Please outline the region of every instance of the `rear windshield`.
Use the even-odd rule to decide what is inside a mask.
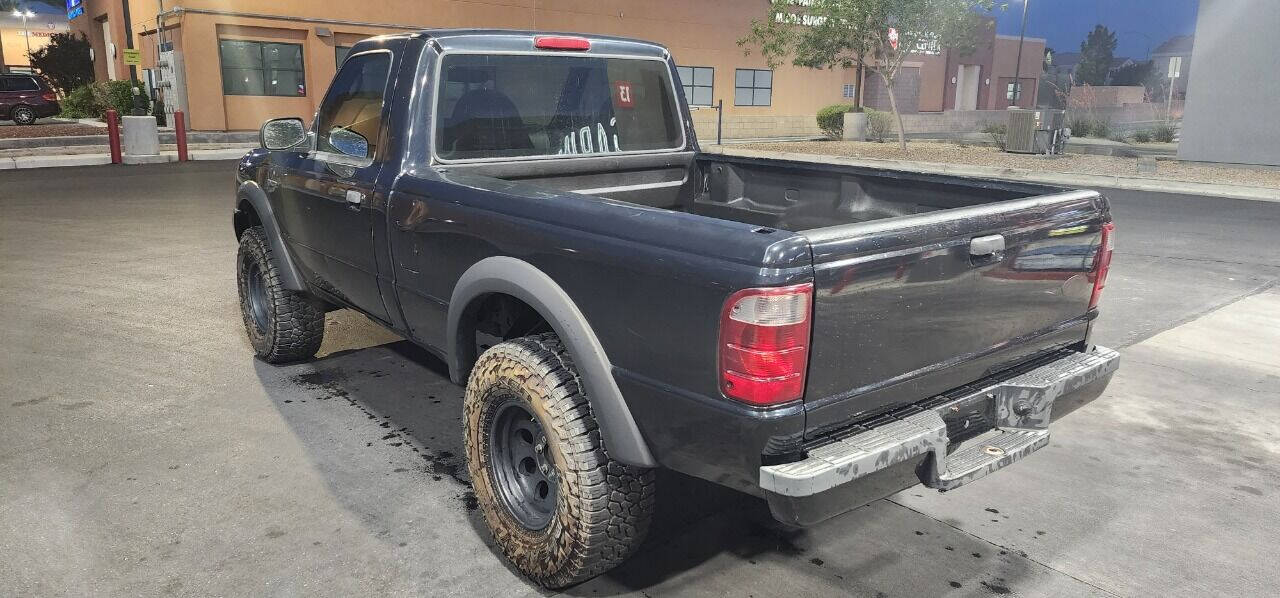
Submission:
[[[663,61],[556,55],[484,55],[456,54],[443,57],[437,110],[436,155],[447,160],[543,156],[564,156],[677,149],[683,147],[683,135],[667,64]]]

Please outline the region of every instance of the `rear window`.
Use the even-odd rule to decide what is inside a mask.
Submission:
[[[454,54],[443,58],[437,108],[436,155],[445,160],[549,156],[569,156],[679,149],[684,141],[668,66],[664,61],[557,55],[486,55]]]
[[[3,86],[3,91],[38,91],[42,88],[35,79],[30,77],[4,77],[0,82],[0,86]]]

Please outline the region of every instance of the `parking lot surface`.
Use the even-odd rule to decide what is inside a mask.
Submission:
[[[461,447],[461,389],[448,382],[443,363],[348,311],[330,313],[322,352],[314,362],[275,368],[254,359],[241,325],[235,289],[231,162],[0,173],[0,534],[0,593],[16,595],[547,595],[510,569],[494,549],[469,489]],[[772,523],[762,502],[697,480],[663,473],[655,531],[640,553],[620,569],[567,591],[571,595],[1144,596],[1269,595],[1280,583],[1272,548],[1280,533],[1280,355],[1280,204],[1114,191],[1113,212],[1118,225],[1116,257],[1094,340],[1122,350],[1122,368],[1103,397],[1055,424],[1051,446],[1006,471],[945,495],[916,487],[806,531],[786,530]]]

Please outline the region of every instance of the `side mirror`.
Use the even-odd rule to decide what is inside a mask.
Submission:
[[[366,137],[347,128],[335,127],[330,132],[327,141],[329,146],[342,155],[359,158],[367,158],[369,154],[369,144]]]
[[[263,125],[260,131],[260,145],[267,150],[287,150],[297,147],[307,140],[305,125],[300,118],[282,118],[268,121]]]

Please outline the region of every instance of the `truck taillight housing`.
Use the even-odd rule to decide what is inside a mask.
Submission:
[[[590,49],[590,42],[587,38],[558,36],[537,36],[534,40],[534,44],[535,48],[547,50],[580,51],[585,51]]]
[[[793,286],[744,289],[735,293],[726,301],[721,317],[719,352],[721,391],[729,398],[757,406],[772,406],[800,399],[803,395],[809,350],[813,285],[807,283]]]
[[[1093,270],[1093,280],[1094,284],[1089,306],[1091,310],[1097,307],[1108,276],[1112,260],[1114,245],[1114,232],[1115,226],[1113,222],[1107,222],[1102,225],[1100,246],[1095,258],[1095,262]]]

